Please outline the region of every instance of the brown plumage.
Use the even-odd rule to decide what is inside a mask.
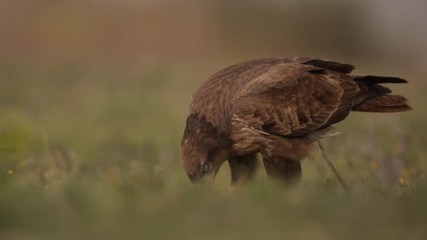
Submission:
[[[268,176],[272,179],[289,181],[300,178],[301,174],[300,160],[310,155],[316,141],[320,138],[329,134],[329,126],[346,118],[350,111],[383,112],[397,112],[411,110],[404,97],[397,95],[390,95],[391,91],[379,83],[407,83],[402,79],[393,77],[361,76],[349,75],[354,66],[331,61],[298,57],[293,59],[287,58],[278,58],[258,59],[230,66],[218,72],[208,79],[192,96],[190,110],[181,144],[184,169],[192,182],[197,182],[203,178],[213,179],[223,162],[227,160],[231,169],[232,184],[243,182],[252,176],[256,167],[256,154],[261,153]]]

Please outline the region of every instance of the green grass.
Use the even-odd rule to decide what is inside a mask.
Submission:
[[[352,189],[345,193],[318,154],[314,160],[303,161],[303,182],[293,187],[278,186],[268,182],[261,167],[254,183],[239,189],[230,189],[228,169],[224,166],[213,186],[195,187],[186,178],[180,162],[179,144],[191,92],[203,81],[179,69],[161,67],[135,71],[68,65],[40,69],[17,65],[2,65],[0,72],[0,239],[423,239],[427,234],[427,186],[425,176],[427,168],[426,127],[427,114],[422,110],[427,99],[422,93],[427,89],[426,84],[415,81],[406,87],[393,87],[409,96],[411,103],[417,111],[393,115],[354,113],[344,122],[337,125],[342,134],[324,141],[328,154]],[[206,76],[205,72],[196,72],[197,77]]]

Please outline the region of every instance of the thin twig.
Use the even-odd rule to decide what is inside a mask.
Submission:
[[[317,141],[317,143],[322,153],[323,157],[325,160],[328,166],[331,170],[336,176],[339,182],[344,190],[348,191],[349,189],[347,185],[343,179],[337,171],[334,166],[330,160],[326,155],[323,146],[320,141]]]

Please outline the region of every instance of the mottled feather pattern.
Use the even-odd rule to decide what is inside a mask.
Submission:
[[[204,116],[210,122],[224,131],[228,133],[231,129],[231,122],[226,120],[231,116],[231,103],[237,100],[239,88],[241,88],[247,80],[255,78],[263,74],[268,70],[270,66],[282,61],[281,59],[266,59],[251,61],[230,66],[222,70],[215,74],[210,78],[193,94],[190,106],[190,113],[197,113]],[[210,114],[214,112],[219,114]],[[223,119],[225,115],[227,118]]]
[[[308,73],[309,66],[288,64],[275,65],[282,71],[274,69],[272,74],[267,76],[270,78],[254,79],[249,86],[254,86],[259,85],[264,82],[260,88],[255,90],[247,86],[242,92],[249,94],[241,96],[233,106],[233,111],[237,116],[240,124],[252,126],[256,128],[262,129],[272,134],[286,136],[300,136],[321,127],[331,116],[339,106],[340,99],[343,95],[343,91],[339,84],[327,74]],[[297,75],[290,78],[289,73],[297,72]],[[347,107],[347,113],[351,110]]]

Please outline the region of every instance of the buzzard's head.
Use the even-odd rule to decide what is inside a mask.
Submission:
[[[184,168],[189,178],[193,183],[197,183],[206,180],[210,182],[213,180],[223,162],[227,160],[228,156],[228,149],[231,143],[226,134],[222,133],[210,123],[204,117],[200,118],[197,114],[190,114],[187,120],[183,138],[181,143],[182,157]]]

